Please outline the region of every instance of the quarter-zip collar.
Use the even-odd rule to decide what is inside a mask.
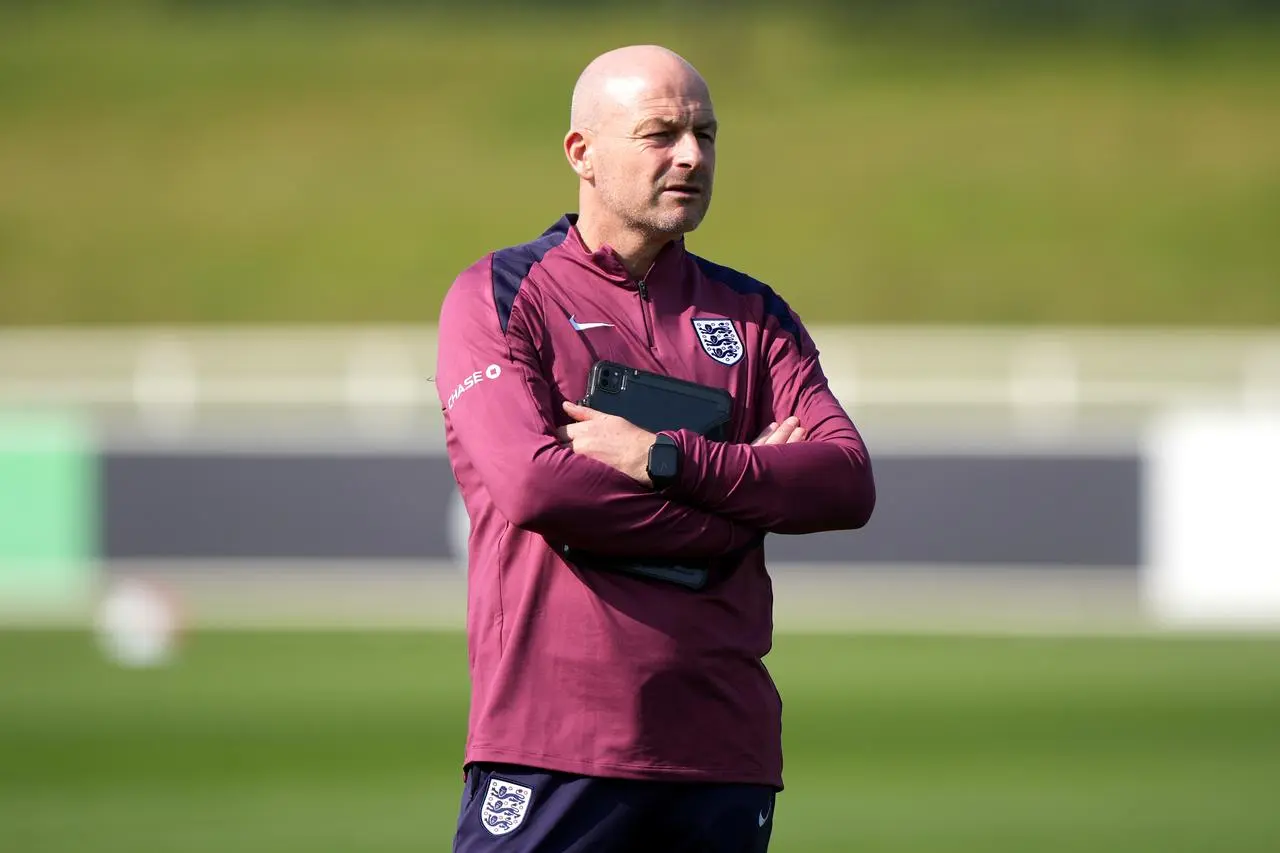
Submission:
[[[633,289],[637,288],[637,279],[630,274],[622,260],[611,246],[604,244],[593,251],[588,248],[576,226],[579,214],[567,213],[546,232],[568,233],[565,244],[569,256],[581,265],[592,269],[599,275],[618,285]],[[643,280],[651,285],[660,282],[673,275],[680,269],[685,252],[684,241],[682,237],[665,244],[659,251]]]

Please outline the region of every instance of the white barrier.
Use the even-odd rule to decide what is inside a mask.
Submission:
[[[837,326],[812,326],[834,390],[863,424],[882,427],[883,438],[943,427],[949,432],[1017,434],[1059,440],[1093,431],[1136,437],[1153,415],[1169,408],[1190,405],[1236,407],[1280,405],[1280,330],[1226,330]],[[160,435],[192,431],[211,415],[228,409],[338,414],[359,433],[391,435],[421,430],[422,420],[439,421],[439,404],[433,384],[436,338],[434,326],[165,328],[0,330],[0,406],[86,407]]]
[[[1147,550],[1143,589],[1150,612],[1161,622],[1180,627],[1220,627],[1250,625],[1280,628],[1280,409],[1270,412],[1178,411],[1154,422],[1147,447]]]

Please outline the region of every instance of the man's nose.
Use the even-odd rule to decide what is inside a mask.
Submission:
[[[692,132],[682,134],[676,144],[675,157],[675,165],[691,169],[696,168],[702,163],[704,156],[701,143],[696,134]]]

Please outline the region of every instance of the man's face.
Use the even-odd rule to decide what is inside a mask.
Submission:
[[[659,87],[634,81],[635,91],[617,91],[618,99],[598,130],[595,145],[594,186],[604,206],[628,227],[648,233],[677,236],[696,229],[707,212],[711,197],[715,163],[716,118],[706,89],[692,80]],[[616,81],[619,87],[628,86],[628,79]]]

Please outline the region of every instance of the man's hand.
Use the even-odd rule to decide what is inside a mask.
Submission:
[[[647,473],[649,447],[654,443],[656,436],[620,417],[565,401],[562,409],[576,422],[557,429],[557,436],[575,452],[606,464],[647,486],[652,485]]]
[[[787,444],[803,441],[807,435],[804,427],[800,426],[798,417],[792,416],[786,419],[780,424],[776,422],[772,423],[752,442],[752,446],[763,446]]]
[[[657,436],[620,417],[565,401],[562,409],[576,422],[556,429],[557,437],[575,452],[604,463],[645,485],[652,485],[647,473],[648,451]],[[803,441],[807,433],[793,415],[780,423],[772,423],[752,442],[753,446],[783,445]]]

